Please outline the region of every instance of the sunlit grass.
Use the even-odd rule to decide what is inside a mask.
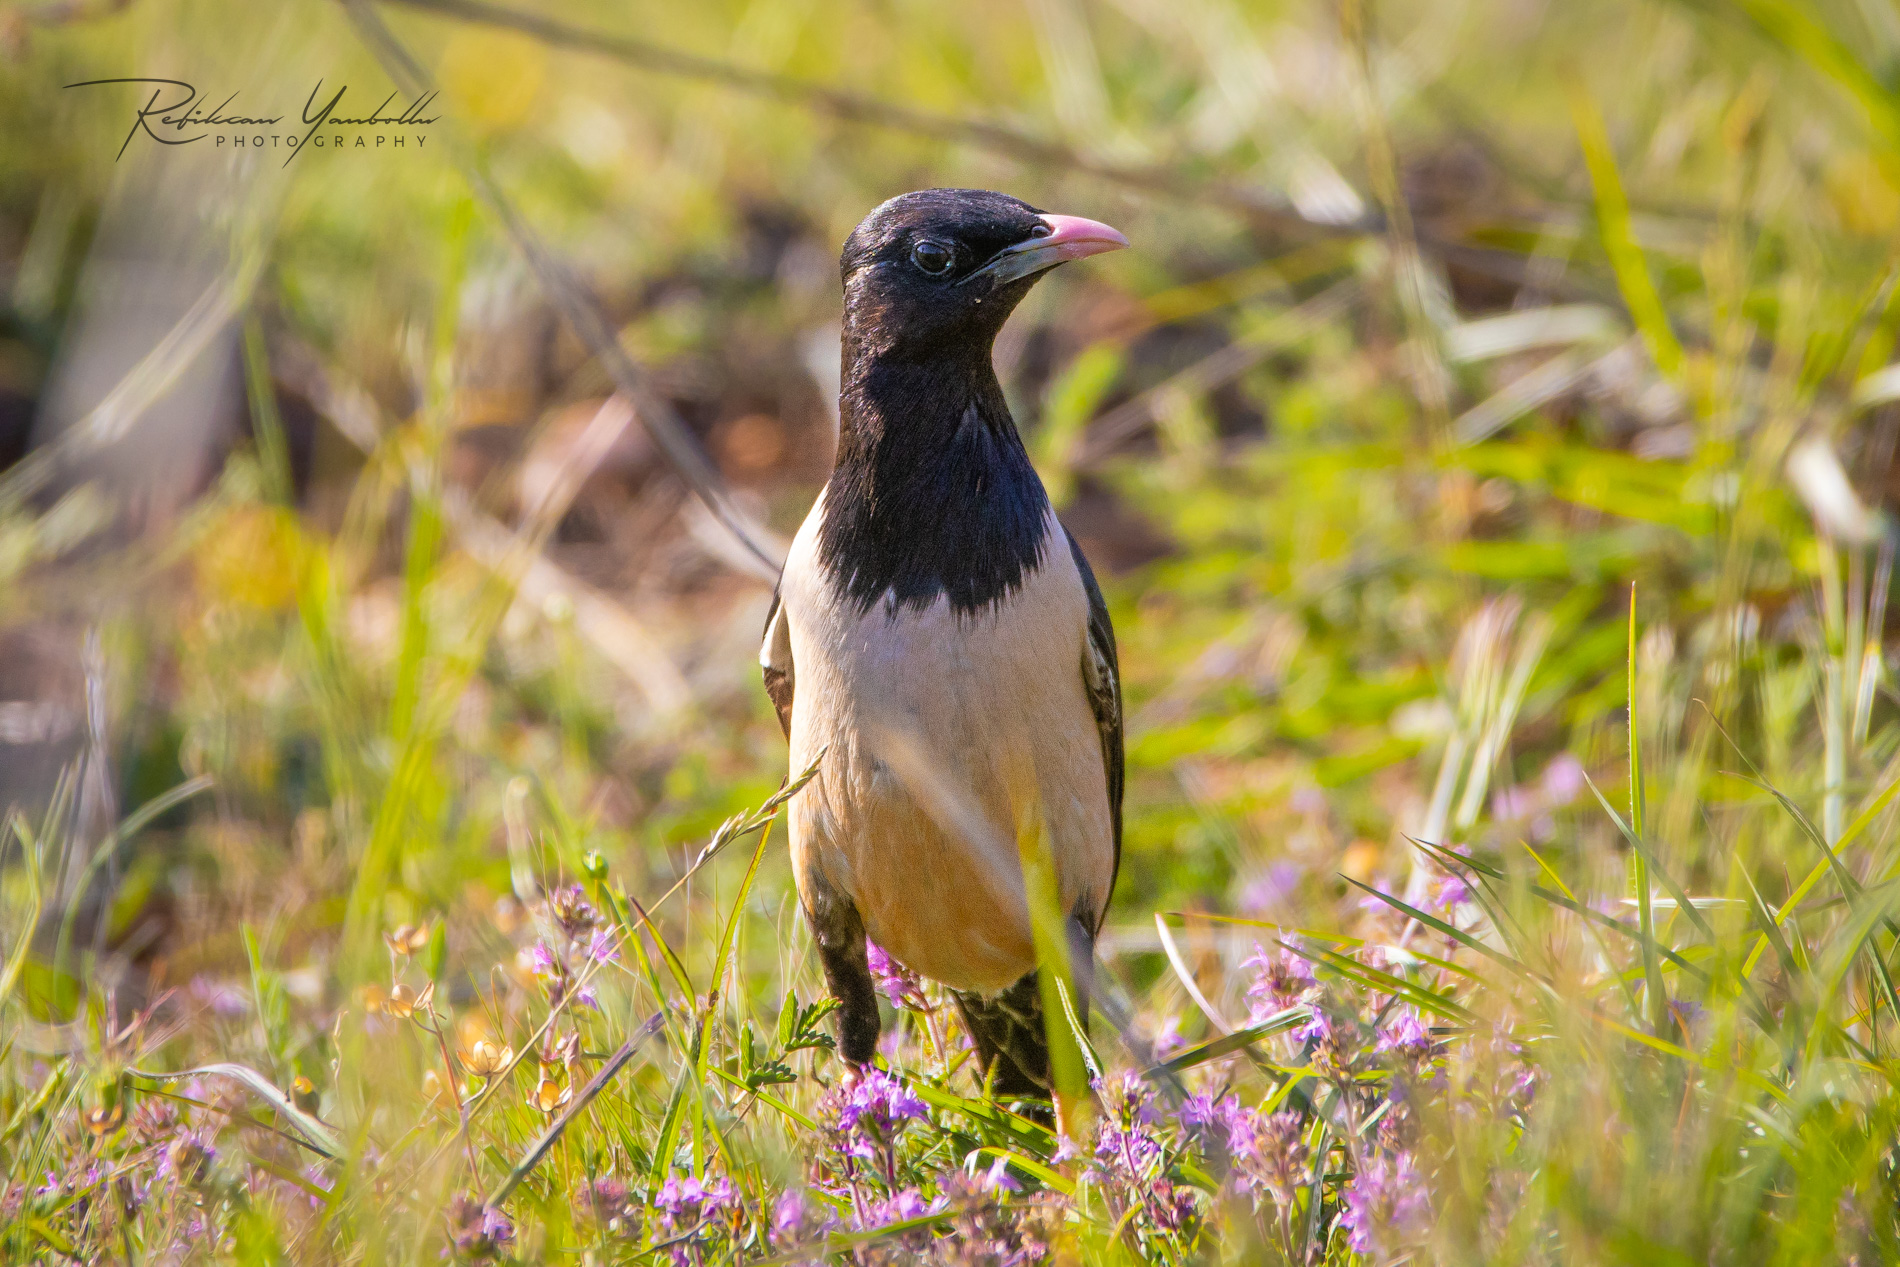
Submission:
[[[73,683],[0,705],[0,753],[62,751],[0,830],[0,1250],[6,1261],[1161,1262],[1886,1262],[1900,1258],[1895,1161],[1900,732],[1887,665],[1900,117],[1884,84],[1900,34],[1871,4],[1355,6],[1278,11],[1057,1],[926,10],[768,4],[655,11],[639,34],[711,61],[671,63],[644,44],[497,29],[426,4],[382,11],[455,107],[460,148],[407,165],[316,164],[267,180],[236,166],[181,193],[84,145],[117,105],[54,97],[73,66],[130,65],[184,13],[162,4],[31,33],[0,91],[0,208],[25,207],[0,371],[40,392],[79,365],[100,408],[0,480],[0,629],[72,647]],[[837,239],[876,200],[921,182],[987,184],[1122,224],[1139,249],[1036,292],[998,354],[1033,453],[1087,545],[1142,561],[1107,577],[1130,703],[1128,846],[1090,1032],[1049,1009],[1097,1093],[1049,1115],[987,1094],[944,996],[888,963],[882,1072],[846,1086],[782,852],[783,747],[752,673],[762,582],[643,442],[598,348],[557,331],[499,205],[567,257],[641,374],[698,428],[743,513],[788,531],[815,491]],[[174,504],[62,461],[109,453],[202,346],[230,353],[250,434],[205,446],[212,476]],[[163,195],[99,232],[214,257],[130,365],[91,359],[90,216]],[[230,10],[210,53],[224,70],[382,82],[344,14]],[[562,18],[618,38],[630,16],[577,5]],[[518,434],[508,457],[484,466],[481,427]],[[631,492],[588,503],[587,481],[610,468]],[[323,418],[304,472],[297,409]]]

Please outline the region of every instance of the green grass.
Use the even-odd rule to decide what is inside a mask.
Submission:
[[[760,1],[641,13],[576,3],[560,19],[709,58],[393,5],[378,12],[444,90],[443,147],[389,163],[310,153],[274,173],[153,185],[167,153],[110,158],[130,98],[61,93],[61,82],[169,67],[264,98],[322,75],[364,92],[384,74],[341,8],[144,4],[29,31],[0,87],[0,387],[44,397],[88,346],[87,264],[138,198],[183,199],[133,223],[224,268],[190,321],[90,387],[121,402],[157,396],[194,336],[225,340],[255,437],[218,447],[208,483],[168,502],[36,457],[0,474],[0,647],[59,667],[8,674],[0,762],[48,751],[12,738],[62,719],[66,744],[0,818],[0,1261],[783,1262],[1871,1263],[1896,1260],[1900,717],[1885,658],[1896,349],[1900,23],[1876,0],[1469,6],[805,5]],[[984,184],[1118,224],[1138,248],[1042,285],[1004,338],[1005,381],[1047,482],[1097,555],[1123,647],[1130,752],[1127,853],[1089,1033],[1051,984],[1066,1080],[1098,1083],[1063,1107],[1071,1139],[987,1093],[937,989],[892,982],[883,1077],[841,1087],[823,986],[783,854],[784,749],[751,667],[766,587],[655,457],[624,436],[589,459],[571,440],[631,373],[696,427],[743,516],[788,534],[817,488],[827,427],[820,397],[837,241],[880,198],[921,183]],[[559,334],[480,172],[600,301],[630,365]],[[125,443],[109,410],[61,443],[71,457]],[[308,482],[292,467],[298,426],[323,413]],[[1364,214],[1299,218],[1345,189]]]

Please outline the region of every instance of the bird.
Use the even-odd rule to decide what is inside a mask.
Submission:
[[[837,1047],[852,1078],[872,1064],[881,1028],[866,938],[908,969],[945,985],[960,1012],[986,1086],[1003,1098],[1053,1096],[1024,851],[1047,861],[1067,943],[1073,1001],[1085,1025],[1093,953],[1120,866],[1124,761],[1119,661],[1111,618],[1087,558],[1058,519],[1010,412],[992,362],[993,342],[1017,303],[1054,266],[1128,246],[1120,231],[1086,218],[1046,213],[1006,193],[933,188],[897,196],[873,209],[847,237],[839,260],[844,292],[838,449],[833,471],[792,542],[767,618],[760,658],[764,684],[790,745],[790,771],[819,770],[787,807],[790,862],[836,1010]]]

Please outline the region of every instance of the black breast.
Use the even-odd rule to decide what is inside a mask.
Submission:
[[[977,614],[1013,593],[1043,560],[1049,501],[998,392],[993,402],[979,397],[936,425],[885,425],[861,415],[841,439],[839,462],[827,490],[817,555],[843,592],[863,613],[885,600],[893,615],[905,606],[928,607],[942,595],[957,614]]]

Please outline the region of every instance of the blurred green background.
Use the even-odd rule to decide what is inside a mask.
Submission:
[[[1128,847],[1106,948],[1153,1016],[1191,1010],[1154,926],[1156,912],[1197,912],[1340,930],[1374,918],[1344,876],[1420,901],[1440,874],[1411,839],[1542,863],[1613,905],[1649,882],[1588,784],[1624,813],[1646,797],[1648,827],[1686,888],[1785,902],[1817,855],[1758,773],[1833,843],[1894,779],[1900,717],[1884,656],[1900,374],[1890,369],[1900,298],[1900,14],[1885,0],[1338,0],[971,0],[967,3],[385,4],[370,10],[440,88],[427,126],[324,130],[423,136],[402,148],[237,148],[228,136],[291,132],[312,93],[364,113],[395,89],[347,5],[48,1],[0,8],[0,807],[59,826],[36,863],[6,854],[8,1003],[40,1026],[251,970],[241,928],[254,929],[314,1025],[374,973],[381,930],[447,918],[451,957],[475,959],[498,946],[494,910],[595,855],[631,893],[662,892],[727,816],[760,804],[785,776],[783,743],[756,678],[756,637],[771,589],[631,415],[472,173],[553,253],[706,455],[742,513],[787,539],[825,478],[835,437],[839,243],[873,205],[924,185],[986,186],[1122,228],[1135,249],[1051,276],[998,342],[997,366],[1044,479],[1107,589],[1122,647],[1129,739]],[[281,125],[126,135],[148,88],[68,83],[164,77]],[[1217,1000],[1252,941],[1193,920],[1185,954]],[[750,899],[786,939],[753,951],[805,964],[776,847]],[[668,920],[703,960],[736,876],[692,890]],[[188,791],[122,848],[101,848],[111,824],[181,785]],[[1630,788],[1632,740],[1647,766],[1645,797]]]

